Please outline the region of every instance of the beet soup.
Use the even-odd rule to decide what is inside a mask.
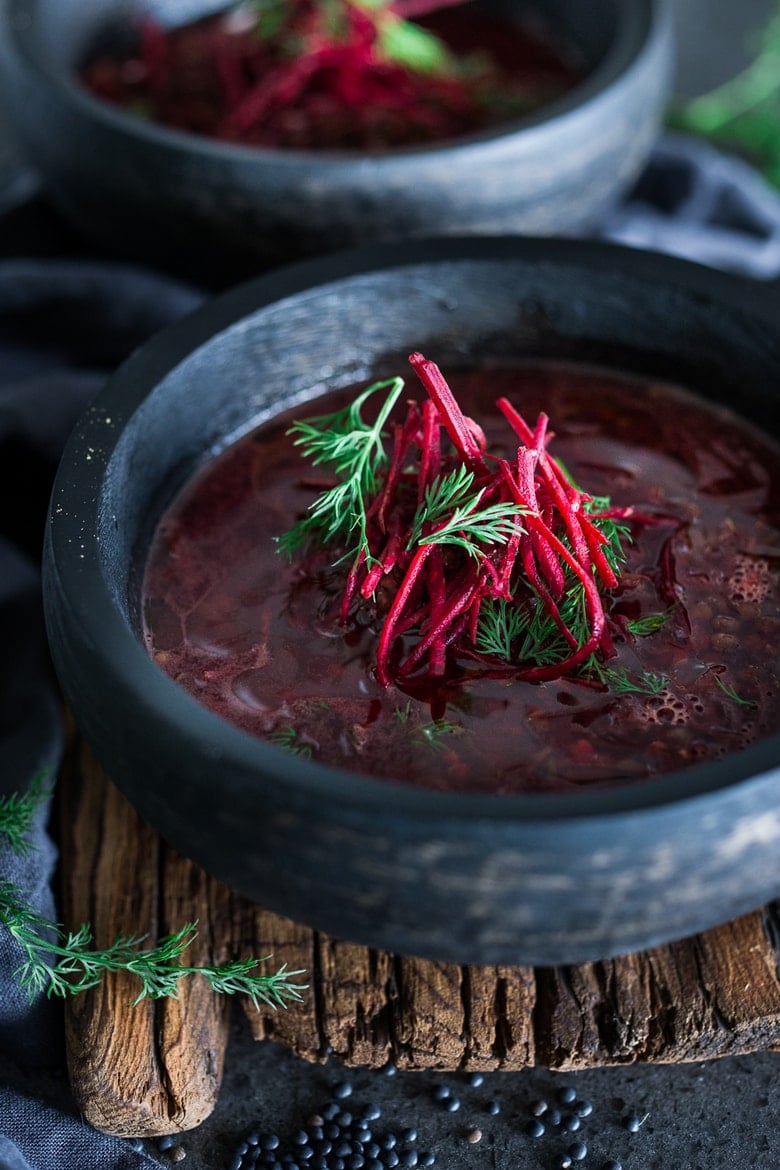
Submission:
[[[538,361],[445,372],[449,406],[433,401],[409,375],[386,417],[375,387],[353,386],[279,417],[234,442],[200,469],[163,515],[151,545],[143,585],[144,638],[156,663],[197,700],[242,729],[293,753],[336,767],[428,788],[499,793],[547,792],[632,783],[731,753],[778,730],[780,707],[777,650],[780,627],[780,464],[777,445],[731,412],[675,386],[587,366]],[[330,444],[360,394],[375,450],[380,433],[384,464],[365,512],[344,525],[344,482],[335,463],[316,461],[316,443]],[[381,528],[382,551],[359,543]],[[318,431],[305,422],[341,412]],[[477,512],[490,531],[470,527]],[[338,504],[328,516],[317,501]],[[446,494],[450,512],[435,511]]]

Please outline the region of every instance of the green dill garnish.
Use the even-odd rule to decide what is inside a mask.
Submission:
[[[13,851],[20,856],[26,855],[30,848],[29,836],[35,814],[45,803],[51,794],[52,788],[44,783],[44,772],[35,775],[25,795],[15,793],[0,797],[0,834],[6,837]]]
[[[440,750],[444,745],[444,741],[448,736],[461,734],[464,730],[461,724],[453,722],[444,718],[440,718],[426,723],[416,728],[413,737],[416,743],[425,745],[435,750]]]
[[[291,725],[287,724],[266,735],[267,741],[288,753],[307,759],[312,758],[312,749],[309,745],[302,743],[298,731]]]
[[[655,633],[664,626],[671,616],[669,611],[648,614],[638,619],[626,622],[626,628],[632,634],[638,637],[644,637]]]
[[[344,559],[365,554],[368,563],[373,563],[366,532],[368,499],[377,489],[380,471],[387,462],[383,429],[404,385],[403,379],[397,377],[372,384],[344,410],[293,423],[287,433],[296,436],[294,443],[314,465],[325,465],[331,469],[340,482],[323,493],[309,506],[306,516],[276,540],[280,548],[291,557],[314,535],[325,544],[343,542],[345,546]],[[389,390],[373,425],[363,421],[361,411],[368,398],[384,390]]]
[[[654,696],[660,694],[668,685],[669,679],[665,676],[652,672],[645,672],[640,675],[632,674],[624,668],[620,669],[605,667],[594,657],[588,662],[588,667],[592,674],[601,682],[608,686],[611,692],[618,695],[637,694],[648,696]]]
[[[508,603],[504,598],[492,598],[485,601],[481,606],[477,632],[476,647],[480,653],[500,658],[508,662],[512,661],[512,645],[528,624],[528,619],[516,604]]]
[[[726,697],[738,704],[750,707],[756,707],[755,702],[741,697],[732,686],[722,681],[719,673],[715,673],[715,681]]]

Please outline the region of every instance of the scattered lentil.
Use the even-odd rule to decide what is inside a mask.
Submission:
[[[587,1144],[583,1141],[574,1142],[569,1148],[568,1153],[573,1161],[582,1161],[587,1157],[588,1149]]]
[[[545,1126],[539,1118],[533,1118],[526,1123],[525,1132],[531,1137],[536,1139],[541,1137],[546,1133]]]
[[[159,1151],[168,1151],[176,1144],[176,1138],[171,1135],[166,1135],[159,1138],[157,1144]],[[245,1148],[242,1152],[243,1153],[247,1152]]]
[[[468,1082],[471,1087],[480,1087],[484,1082],[484,1077],[482,1073],[478,1072],[473,1072],[469,1075]]]
[[[611,1159],[603,1164],[602,1170],[622,1170],[622,1165],[618,1160]]]
[[[496,1116],[500,1113],[501,1109],[500,1104],[497,1100],[492,1100],[487,1103],[486,1107],[486,1111],[492,1116]]]
[[[407,1143],[411,1143],[416,1141],[418,1136],[417,1130],[413,1127],[404,1129],[401,1135],[402,1140]]]
[[[533,1102],[531,1105],[531,1112],[535,1117],[540,1117],[546,1113],[548,1109],[548,1104],[545,1100],[541,1099]]]
[[[480,1142],[482,1138],[482,1131],[476,1127],[469,1130],[466,1135],[466,1140],[471,1144],[476,1144]]]
[[[352,1095],[353,1090],[351,1082],[341,1082],[334,1087],[333,1092],[333,1096],[338,1100],[342,1100],[347,1098]]]
[[[174,1163],[178,1163],[182,1161],[186,1158],[186,1150],[180,1145],[174,1145],[170,1151],[170,1158]]]
[[[630,1114],[625,1118],[623,1123],[626,1130],[631,1133],[636,1133],[644,1123],[649,1115],[647,1113],[641,1118],[634,1114]]]
[[[440,1084],[434,1087],[432,1094],[434,1100],[441,1102],[451,1097],[451,1090],[446,1084]]]
[[[593,1105],[591,1101],[587,1100],[583,1100],[575,1103],[575,1111],[578,1116],[583,1119],[591,1115],[593,1111]]]
[[[557,1097],[558,1102],[563,1105],[571,1105],[576,1099],[576,1090],[571,1086],[563,1086],[558,1090]]]
[[[448,1112],[457,1112],[461,1106],[460,1100],[456,1097],[449,1097],[443,1102],[445,1110]]]

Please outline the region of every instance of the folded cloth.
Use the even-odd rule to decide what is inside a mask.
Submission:
[[[39,563],[47,501],[58,456],[76,419],[113,369],[147,336],[199,305],[204,294],[186,285],[129,265],[41,259],[0,261],[0,486],[5,505],[0,516],[0,761],[0,795],[27,794],[36,777],[52,783],[62,751],[62,714],[47,657],[40,598]],[[126,1170],[159,1164],[128,1142],[102,1135],[82,1123],[68,1091],[64,1060],[62,1002],[39,994],[30,1001],[15,975],[25,954],[0,926],[0,1170]],[[32,911],[57,921],[51,882],[57,853],[47,829],[49,800],[43,800],[31,823],[28,848],[21,856],[0,832],[0,882],[13,882]]]

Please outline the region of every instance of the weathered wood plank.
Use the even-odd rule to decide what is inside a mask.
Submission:
[[[201,1123],[213,1111],[221,1084],[227,1035],[227,1004],[199,977],[181,981],[179,998],[131,1004],[139,989],[138,980],[124,972],[106,975],[96,987],[65,1001],[66,1045],[70,1080],[76,1102],[88,1122],[102,1132],[126,1136],[151,1136],[190,1129]],[[230,894],[162,844],[106,779],[88,752],[81,752],[60,779],[60,843],[63,859],[63,917],[68,927],[90,921],[98,947],[109,945],[117,935],[148,934],[153,940],[199,918],[202,930],[186,957],[191,964],[220,962],[230,941],[220,937],[220,923],[228,920]]]

